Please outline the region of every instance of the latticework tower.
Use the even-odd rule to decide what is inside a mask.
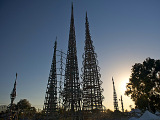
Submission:
[[[43,110],[45,114],[46,118],[44,119],[48,119],[51,120],[57,118],[57,80],[56,65],[56,51],[57,43],[55,40],[54,51],[52,62],[49,76],[48,81],[46,92],[44,106]]]
[[[122,112],[124,112],[123,102],[122,95],[121,96],[121,102]]]
[[[113,77],[112,76],[113,88],[113,101],[114,107],[114,111],[118,111],[119,110],[118,105],[117,96],[114,83]]]
[[[9,107],[9,111],[10,113],[8,115],[8,119],[10,120],[15,119],[13,120],[18,120],[18,116],[17,118],[18,114],[18,112],[19,111],[15,110],[15,106],[13,106],[13,103],[16,97],[16,90],[17,78],[17,74],[16,72],[16,77],[13,89],[10,95],[11,101],[11,103]],[[14,111],[14,115],[13,113]]]
[[[66,111],[69,111],[68,115],[69,115],[73,118],[71,119],[76,119],[78,115],[77,115],[80,110],[80,88],[79,73],[78,69],[77,54],[76,44],[75,31],[74,23],[73,8],[73,3],[72,5],[71,19],[70,26],[70,30],[69,37],[68,48],[66,62],[65,74],[64,87],[64,92],[63,90],[64,97],[63,102],[64,100],[64,107]]]
[[[83,57],[84,60],[83,61],[82,75],[83,85],[83,110],[85,111],[89,111],[93,112],[97,110],[98,111],[102,110],[102,104],[103,98],[104,98],[102,94],[103,90],[101,87],[102,81],[100,79],[100,75],[99,71],[100,69],[98,65],[97,56],[94,49],[93,42],[91,39],[90,33],[88,20],[87,13],[86,14],[86,24],[85,22],[86,31],[85,38],[86,38],[85,42],[85,46],[84,48],[85,52],[82,57]]]
[[[16,72],[16,77],[13,90],[12,91],[10,95],[11,101],[11,107],[9,108],[12,108],[13,102],[15,100],[16,96],[16,86],[17,78],[17,74]]]

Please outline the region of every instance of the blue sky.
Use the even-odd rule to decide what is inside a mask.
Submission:
[[[120,95],[124,95],[125,85],[131,73],[132,66],[136,63],[141,63],[148,57],[159,59],[160,43],[160,1],[158,0],[99,0],[85,1],[87,0],[45,0],[47,1],[39,0],[23,0],[25,1],[18,0],[14,1],[10,0],[1,0],[0,3],[0,97],[0,105],[6,104],[10,104],[10,94],[13,88],[16,72],[18,73],[17,90],[17,97],[15,102],[25,98],[29,100],[32,105],[39,108],[43,107],[46,88],[52,59],[54,42],[57,35],[58,49],[67,52],[71,11],[71,2],[73,1],[74,7],[74,13],[77,47],[77,53],[80,73],[81,75],[82,59],[82,55],[84,52],[85,28],[85,14],[87,10],[91,35],[96,52],[98,56],[99,65],[101,68],[101,79],[103,82],[104,94],[105,99],[103,103],[106,107],[113,110],[112,83],[112,76],[114,77],[118,98],[120,98]],[[128,96],[123,96],[124,100],[124,108],[129,110],[129,105],[133,103]]]

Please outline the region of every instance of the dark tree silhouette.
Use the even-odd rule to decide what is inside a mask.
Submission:
[[[127,96],[131,95],[131,99],[135,102],[136,107],[140,108],[141,109],[146,109],[146,108],[153,111],[154,113],[155,109],[160,109],[160,73],[160,60],[156,60],[149,58],[147,58],[142,64],[140,63],[136,63],[133,67],[132,65],[132,70],[131,75],[129,81],[129,82],[126,87],[127,89],[125,92],[125,93]]]
[[[19,111],[19,118],[25,119],[23,118],[30,119],[31,119],[35,116],[36,112],[36,108],[31,106],[30,102],[26,99],[22,99],[17,103],[17,107]]]
[[[31,107],[31,105],[27,99],[21,99],[17,104],[18,108],[22,110],[26,109],[30,109]]]

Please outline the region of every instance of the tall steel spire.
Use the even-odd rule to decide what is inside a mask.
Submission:
[[[95,52],[93,44],[92,46],[93,41],[91,39],[90,33],[88,20],[87,13],[86,11],[86,21],[85,26],[86,30],[85,37],[85,45],[84,49],[85,51],[82,57],[83,57],[83,66],[82,70],[83,90],[83,110],[87,111],[92,112],[96,110],[102,110],[102,108],[103,94],[102,96],[103,89],[101,88],[102,82],[100,79],[100,75],[99,70],[100,70],[98,64],[97,58],[97,54]]]
[[[77,53],[76,44],[75,29],[74,24],[73,7],[73,2],[72,4],[71,19],[70,26],[69,39],[68,43],[68,47],[66,63],[65,73],[64,88],[64,106],[66,110],[70,111],[70,113],[68,115],[70,114],[73,120],[77,118],[77,111],[80,111],[80,88],[79,73],[78,68]]]
[[[114,111],[118,111],[119,110],[118,105],[117,96],[115,88],[114,81],[113,77],[112,76],[113,88],[113,99],[114,103],[113,101],[114,105]]]
[[[56,119],[57,117],[57,80],[56,65],[56,55],[57,41],[55,41],[54,48],[54,52],[52,62],[49,76],[48,81],[46,93],[44,105],[44,108],[43,109],[46,116],[45,120],[46,119],[51,119],[49,120]]]

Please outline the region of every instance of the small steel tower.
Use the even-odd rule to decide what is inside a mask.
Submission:
[[[82,84],[83,94],[83,110],[87,112],[92,113],[95,111],[101,111],[103,106],[102,107],[102,102],[104,98],[102,94],[103,90],[101,86],[102,85],[102,81],[100,80],[100,76],[101,76],[99,72],[100,70],[99,65],[98,67],[97,55],[94,50],[93,41],[91,39],[90,33],[88,20],[87,13],[86,14],[86,21],[85,26],[86,30],[85,37],[85,45],[84,49],[85,51],[83,55],[82,54],[83,60],[82,65],[83,63],[82,74],[82,78],[83,86]]]
[[[46,93],[45,98],[44,106],[43,110],[45,114],[46,118],[44,118],[48,120],[56,119],[57,117],[57,80],[56,65],[56,55],[57,41],[55,41],[54,48],[54,52],[52,62],[49,76],[48,81]]]
[[[114,105],[114,111],[118,111],[119,110],[118,105],[117,96],[114,83],[113,77],[112,76],[113,88],[113,99],[114,103],[113,101]]]
[[[13,89],[10,95],[11,101],[10,108],[9,106],[10,110],[9,108],[10,112],[10,115],[9,113],[8,119],[13,119],[17,120],[18,119],[17,114],[11,114],[14,112],[18,113],[17,112],[17,110],[16,112],[14,107],[13,108],[13,103],[16,97],[16,90],[17,78],[17,74],[16,72],[16,77]]]
[[[80,102],[81,101],[80,96],[81,90],[80,92],[80,88],[79,73],[78,68],[77,53],[76,44],[75,29],[74,24],[73,7],[73,3],[72,5],[71,19],[70,26],[70,30],[69,37],[68,48],[66,62],[65,74],[64,87],[64,92],[63,90],[64,97],[63,101],[64,103],[64,107],[67,112],[68,110],[67,116],[70,116],[72,120],[76,119],[80,116],[78,114],[81,109]]]
[[[120,98],[121,102],[122,112],[124,112],[123,102],[122,95],[121,96],[121,100]]]
[[[11,109],[12,107],[14,99],[15,101],[16,95],[16,86],[17,78],[17,74],[16,72],[16,77],[13,90],[12,91],[10,95],[11,101]]]

